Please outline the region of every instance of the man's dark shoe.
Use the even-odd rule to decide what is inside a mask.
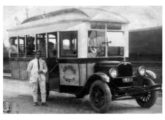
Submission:
[[[34,105],[35,106],[39,106],[38,102],[34,102],[33,106]]]
[[[45,102],[46,103],[41,103],[41,106],[47,106],[49,105]]]

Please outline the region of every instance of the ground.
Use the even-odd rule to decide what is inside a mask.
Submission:
[[[50,92],[50,98],[48,102],[48,106],[47,107],[39,106],[37,107],[33,106],[33,104],[31,94],[30,86],[28,82],[28,81],[15,80],[11,79],[4,78],[3,87],[4,101],[10,102],[11,104],[11,113],[29,113],[33,114],[40,113],[48,113],[46,114],[53,113],[82,113],[80,114],[87,113],[95,113],[91,107],[89,103],[89,101],[88,96],[82,99],[76,99],[74,95],[67,94],[55,92],[53,91]],[[162,98],[160,94],[156,102],[156,103],[152,108],[148,109],[140,108],[137,103],[133,100],[127,100],[117,101],[113,101],[110,108],[108,113],[130,113],[128,114],[137,113],[162,113]]]

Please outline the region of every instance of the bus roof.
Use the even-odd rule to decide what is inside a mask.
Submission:
[[[65,19],[66,21],[68,20],[72,20],[70,19],[74,20],[78,19],[91,21],[98,21],[105,22],[122,23],[128,23],[128,20],[120,15],[116,13],[107,11],[99,8],[78,8],[80,9],[74,8],[70,8],[68,9],[64,9],[56,11],[50,12],[45,14],[34,16],[26,19],[21,23],[23,24],[31,22],[38,21],[43,19],[55,17],[53,18],[58,19],[58,17],[62,17],[63,19],[63,15],[70,15],[71,18]],[[75,16],[72,16],[73,15]]]
[[[9,35],[9,36],[33,34],[35,34],[38,32],[42,32],[40,33],[46,32],[64,30],[70,30],[75,26],[83,22],[95,22],[112,23],[125,24],[129,23],[127,19],[115,13],[111,12],[98,8],[67,8],[69,9],[64,9],[44,14],[31,17],[26,19],[19,25],[14,28],[8,29]]]

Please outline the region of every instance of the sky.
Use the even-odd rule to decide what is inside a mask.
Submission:
[[[114,12],[121,15],[130,21],[129,28],[131,30],[141,29],[146,28],[161,26],[162,26],[162,7],[160,6],[94,6],[97,8],[101,8],[111,12]],[[30,17],[41,14],[65,8],[70,8],[74,7],[79,8],[80,6],[39,6],[4,6],[3,9],[3,35],[4,45],[8,47],[9,46],[7,29],[11,28],[16,26],[18,22],[21,22],[28,17]],[[92,5],[91,7],[93,7]]]

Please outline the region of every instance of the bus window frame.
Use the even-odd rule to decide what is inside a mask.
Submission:
[[[10,41],[8,42],[12,43],[13,43],[13,41],[11,42],[10,38],[11,40],[11,38],[15,38],[14,41],[14,43],[16,39],[17,41],[17,45],[16,43],[17,47],[16,45],[17,49],[17,53],[11,53],[11,51],[9,56],[13,58],[18,57],[23,58],[21,57],[26,57],[26,36],[12,36],[10,37],[9,38]],[[21,43],[20,45],[20,39],[23,40],[23,54],[20,53],[20,47]],[[10,44],[12,45],[14,44]],[[13,55],[14,55],[14,56],[13,57]]]
[[[10,51],[9,56],[13,58],[14,57],[18,57],[18,52],[19,52],[18,48],[19,50],[18,45],[18,36],[10,36],[9,38],[10,46],[14,45],[15,46],[16,45],[17,53],[12,53],[10,49]],[[17,38],[17,45],[16,43],[15,45],[15,41]],[[13,39],[14,39],[14,40],[13,41]],[[14,43],[14,44],[13,45],[13,43]]]
[[[18,36],[18,53],[19,55],[17,56],[21,57],[25,57],[26,55],[26,44],[25,39],[26,39],[24,35],[24,37],[20,36]],[[20,45],[20,40],[23,40],[23,54],[20,53],[20,49],[21,43]]]
[[[59,36],[58,40],[59,38],[59,43],[56,44],[59,44],[59,50],[58,48],[59,52],[59,57],[62,58],[78,58],[78,48],[79,50],[78,45],[78,38],[79,38],[78,34],[78,30],[72,30],[68,31],[59,31]],[[61,40],[61,32],[75,32],[76,34],[76,40],[77,38],[76,43],[76,55],[68,56],[64,56],[60,53],[62,53],[62,44],[63,40]]]
[[[47,33],[38,33],[36,34],[35,35],[35,50],[40,50],[39,47],[40,44],[38,44],[38,39],[40,42],[40,37],[36,36],[38,35],[42,35],[41,39],[42,38],[43,38],[45,42],[44,48],[45,46],[44,50],[45,48],[45,53],[42,54],[41,52],[41,57],[47,58],[47,53],[48,55],[47,50],[48,49],[47,46],[48,38]]]
[[[58,40],[58,31],[54,32],[48,32],[47,35],[47,49],[46,47],[47,51],[47,57],[50,58],[58,58],[59,54],[58,56],[59,53],[58,46],[59,43]],[[56,36],[55,40],[56,42],[56,56],[54,56],[50,57],[49,54],[49,35],[52,34]]]
[[[27,55],[27,46],[28,40],[27,42],[28,38],[29,37],[35,38],[34,39],[34,44],[35,48],[34,46],[34,51],[36,51],[36,36],[34,35],[35,36],[31,35],[25,35],[26,37],[26,56],[25,54],[26,58],[29,58],[34,57],[34,53],[31,55]]]
[[[104,29],[89,29],[87,32],[88,32],[88,41],[87,42],[88,42],[88,46],[87,46],[88,51],[87,51],[88,53],[87,53],[87,58],[91,58],[91,57],[88,56],[89,55],[89,47],[91,47],[89,46],[89,32],[92,32],[93,31],[93,32],[96,32],[96,37],[97,37],[97,32],[104,32],[105,36],[104,36],[104,42],[106,42],[106,33]],[[102,58],[102,57],[106,57],[106,50],[103,56],[99,56],[99,57],[96,56],[96,57],[94,57],[94,58]],[[106,45],[103,46],[106,48]],[[93,57],[92,58],[93,58]]]

